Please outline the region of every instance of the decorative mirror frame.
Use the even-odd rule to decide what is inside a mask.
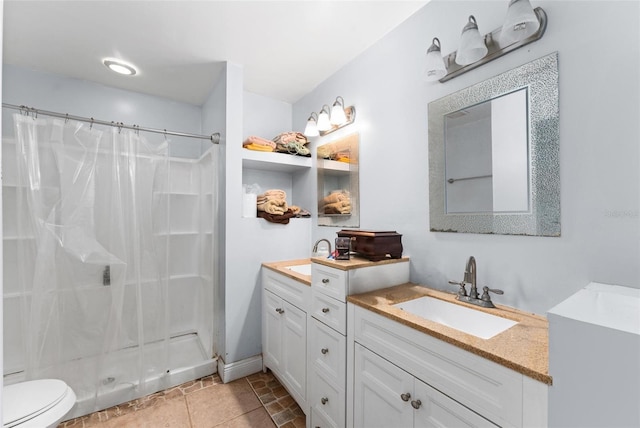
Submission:
[[[556,52],[429,103],[428,109],[429,159],[429,186],[430,230],[434,232],[452,232],[544,236],[560,236],[559,118],[558,83],[558,53]],[[530,211],[521,213],[478,213],[446,214],[444,115],[478,104],[525,87],[528,88],[528,150]]]

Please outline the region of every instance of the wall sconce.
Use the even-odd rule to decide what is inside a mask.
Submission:
[[[312,112],[308,120],[303,134],[308,137],[323,136],[337,130],[354,122],[355,118],[355,106],[344,107],[344,99],[340,96],[338,96],[330,109],[328,105],[323,105],[319,114]]]
[[[312,137],[319,136],[319,131],[317,125],[318,115],[314,112],[313,111],[308,119],[305,129],[303,133],[305,136]]]
[[[342,97],[338,96],[332,107],[330,121],[331,125],[339,126],[347,122],[347,119],[344,108],[344,101]]]
[[[510,0],[505,21],[502,27],[484,35],[480,36],[475,18],[471,15],[462,32],[458,51],[451,53],[444,57],[441,56],[441,47],[439,39],[434,38],[431,46],[427,51],[427,63],[424,75],[425,80],[445,82],[464,73],[502,56],[514,50],[540,39],[546,30],[547,22],[546,12],[540,7],[533,9],[529,0]],[[440,61],[445,71],[440,68]]]
[[[461,34],[459,48],[456,55],[455,60],[456,63],[463,66],[471,64],[485,57],[488,52],[484,39],[480,34],[478,28],[477,23],[474,16],[470,14],[468,23],[464,27]]]

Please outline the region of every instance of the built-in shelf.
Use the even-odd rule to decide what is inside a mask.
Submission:
[[[348,174],[350,171],[350,165],[349,163],[332,160],[326,159],[318,159],[318,168],[321,168],[328,172],[343,172]]]
[[[286,172],[290,173],[300,171],[311,168],[311,158],[300,156],[274,152],[262,152],[243,149],[243,168],[247,168],[270,171]]]

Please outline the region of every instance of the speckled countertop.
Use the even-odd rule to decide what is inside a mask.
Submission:
[[[548,372],[548,323],[545,317],[496,304],[497,308],[482,308],[457,301],[454,294],[435,290],[416,284],[408,283],[357,295],[348,296],[348,302],[355,304],[420,331],[514,370],[541,382],[552,385],[552,378]],[[489,339],[482,339],[408,313],[392,305],[423,296],[429,296],[483,311],[519,322],[516,325]]]
[[[282,274],[288,277],[301,282],[307,285],[311,286],[311,276],[306,275],[287,269],[287,267],[315,263],[334,268],[347,271],[353,269],[379,265],[403,262],[408,262],[410,258],[406,257],[398,259],[389,259],[375,262],[359,257],[353,257],[349,260],[335,260],[322,257],[317,257],[302,259],[272,262],[263,262],[262,266]]]
[[[351,256],[350,260],[337,260],[320,257],[312,257],[311,260],[314,263],[320,264],[325,266],[347,271],[348,270],[372,266],[376,266],[404,262],[409,262],[409,257],[404,257],[396,259],[391,259],[391,258],[378,261],[373,261],[357,256]]]
[[[295,266],[309,264],[311,263],[311,259],[307,258],[305,259],[300,259],[284,261],[272,262],[266,262],[262,263],[262,266],[277,272],[295,280],[299,281],[306,285],[311,286],[311,276],[298,273],[286,268],[290,266]]]

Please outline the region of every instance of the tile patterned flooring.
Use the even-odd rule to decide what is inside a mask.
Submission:
[[[159,427],[176,428],[212,428],[216,427],[245,428],[304,428],[306,422],[305,415],[297,404],[271,372],[264,373],[260,372],[224,385],[219,376],[215,374],[117,406],[64,422],[57,428],[155,428]]]

